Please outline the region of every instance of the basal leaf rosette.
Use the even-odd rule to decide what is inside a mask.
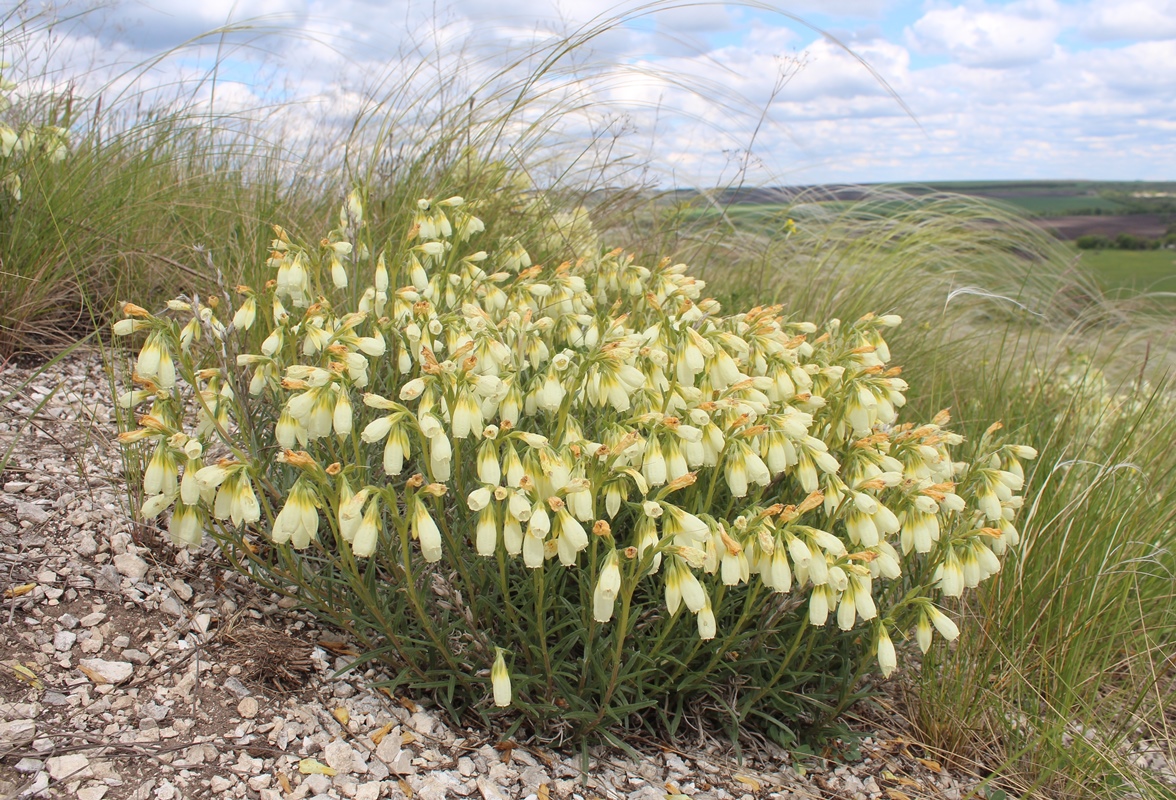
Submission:
[[[526,713],[584,704],[583,731],[598,725],[612,706],[647,707],[624,693],[635,652],[670,692],[708,680],[707,691],[745,669],[758,669],[765,693],[792,669],[802,638],[846,632],[858,674],[872,655],[886,676],[899,664],[894,635],[930,648],[933,629],[950,640],[959,632],[939,605],[997,573],[1004,550],[1018,541],[1015,519],[1031,448],[1005,444],[996,424],[974,444],[949,430],[946,412],[923,424],[899,421],[907,387],[883,337],[902,320],[892,313],[817,325],[792,319],[776,304],[727,315],[680,263],[641,264],[623,250],[579,252],[574,260],[533,259],[516,231],[489,231],[462,197],[418,201],[407,236],[378,249],[366,241],[362,200],[356,192],[342,207],[339,227],[315,245],[299,243],[275,227],[264,287],[238,287],[238,300],[180,298],[158,315],[129,304],[114,333],[145,337],[122,408],[146,411],[121,439],[144,453],[143,517],[170,511],[169,529],[176,542],[196,547],[207,530],[219,541],[269,541],[287,583],[342,574],[354,615],[372,617],[351,627],[424,686],[437,677],[417,662],[430,659],[489,706],[513,705]],[[597,669],[565,676],[560,658],[591,662]],[[558,687],[578,678],[581,694],[571,700]],[[566,215],[584,243],[585,215]],[[561,246],[549,218],[542,240]],[[374,622],[395,606],[405,617]],[[756,662],[749,647],[778,655]],[[689,643],[677,623],[693,621]]]

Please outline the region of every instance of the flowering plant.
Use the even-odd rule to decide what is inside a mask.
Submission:
[[[1001,443],[995,424],[962,461],[945,412],[924,424],[899,423],[907,385],[891,362],[884,333],[902,320],[887,314],[818,326],[788,319],[780,305],[726,315],[680,263],[641,264],[622,250],[600,251],[584,213],[546,219],[536,246],[556,250],[560,224],[576,225],[576,258],[535,264],[522,237],[498,233],[488,250],[473,244],[486,227],[462,197],[419,201],[405,239],[377,250],[368,242],[361,194],[353,192],[341,209],[339,227],[315,245],[300,243],[276,226],[264,288],[237,287],[239,299],[180,297],[157,315],[128,303],[113,332],[145,335],[121,408],[146,410],[120,439],[144,454],[142,516],[171,512],[168,529],[176,543],[198,548],[207,530],[232,562],[270,588],[291,594],[350,632],[395,671],[393,683],[435,689],[452,710],[512,706],[535,725],[568,725],[580,737],[654,709],[671,728],[689,708],[787,731],[790,720],[836,712],[873,659],[886,676],[899,664],[892,636],[909,632],[926,652],[935,630],[951,640],[959,631],[936,601],[958,597],[1000,569],[1000,555],[1019,538],[1014,523],[1029,448]]]
[[[21,199],[21,169],[26,160],[42,157],[49,163],[61,162],[68,155],[69,139],[66,127],[50,124],[38,126],[26,125],[17,130],[0,120],[0,191],[19,203]],[[3,76],[3,69],[9,65],[0,62],[0,115],[12,106],[7,95],[19,85]],[[64,116],[69,117],[68,107]]]

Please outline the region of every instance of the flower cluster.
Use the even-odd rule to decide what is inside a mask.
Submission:
[[[0,188],[17,202],[21,200],[21,178],[19,170],[21,158],[42,157],[51,163],[62,161],[68,155],[69,141],[68,131],[63,127],[50,124],[37,127],[29,125],[17,130],[0,121]],[[7,94],[17,88],[17,84],[5,78],[0,71],[0,114],[11,106]],[[8,65],[0,63],[0,70]]]
[[[779,305],[726,315],[682,265],[668,260],[647,267],[620,249],[599,252],[585,215],[567,215],[583,247],[574,260],[536,264],[520,237],[500,236],[484,251],[472,244],[485,229],[473,205],[458,197],[419,201],[408,237],[377,252],[362,242],[363,200],[353,193],[342,208],[339,227],[316,245],[299,244],[275,227],[264,288],[238,287],[241,300],[231,314],[218,302],[180,299],[158,316],[129,304],[115,334],[146,333],[130,388],[118,401],[126,409],[147,407],[122,441],[150,443],[141,513],[148,518],[171,508],[170,532],[178,543],[197,546],[205,529],[253,527],[281,546],[345,551],[358,559],[385,558],[423,570],[438,562],[505,575],[505,562],[534,571],[566,568],[587,588],[594,625],[622,624],[638,592],[657,592],[669,620],[691,614],[701,640],[721,634],[723,599],[753,584],[802,604],[811,626],[863,627],[884,675],[898,664],[891,633],[910,630],[925,651],[935,630],[951,640],[959,631],[934,601],[958,596],[1000,570],[1000,555],[1018,540],[1015,518],[1031,448],[1000,443],[995,424],[963,461],[956,458],[963,437],[949,430],[946,412],[921,425],[898,420],[908,386],[891,360],[884,334],[902,321],[892,314],[817,325],[790,319]],[[492,648],[494,703],[508,704],[511,684],[502,650]],[[878,608],[882,585],[904,577],[914,587],[887,608]]]

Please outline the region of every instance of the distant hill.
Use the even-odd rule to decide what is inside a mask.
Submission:
[[[1044,217],[1087,215],[1093,216],[1135,214],[1176,215],[1176,182],[1055,180],[1034,181],[952,181],[921,183],[870,184],[831,184],[771,187],[747,187],[717,190],[710,196],[721,205],[765,205],[790,203],[802,198],[817,201],[856,201],[876,194],[879,189],[897,190],[917,197],[935,193],[955,193],[985,198],[1016,206],[1033,215]],[[670,196],[685,200],[700,193],[694,190],[678,190]]]

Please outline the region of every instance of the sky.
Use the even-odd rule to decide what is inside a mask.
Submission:
[[[460,74],[459,84],[480,97],[535,73],[544,48],[560,36],[581,35],[586,41],[542,75],[537,91],[571,106],[547,134],[565,142],[605,135],[618,151],[647,166],[663,186],[719,185],[736,180],[768,184],[1045,179],[1176,180],[1176,0],[924,0],[800,0],[790,3],[621,3],[604,0],[235,0],[109,0],[81,14],[82,0],[57,5],[0,0],[6,29],[4,60],[13,61],[16,20],[32,18],[38,56],[56,81],[107,93],[181,90],[222,110],[267,109],[268,114],[308,136],[328,125],[344,125],[379,99],[402,115],[431,108],[428,88]],[[215,96],[208,78],[212,62],[219,62]],[[227,22],[242,29],[200,37]]]

